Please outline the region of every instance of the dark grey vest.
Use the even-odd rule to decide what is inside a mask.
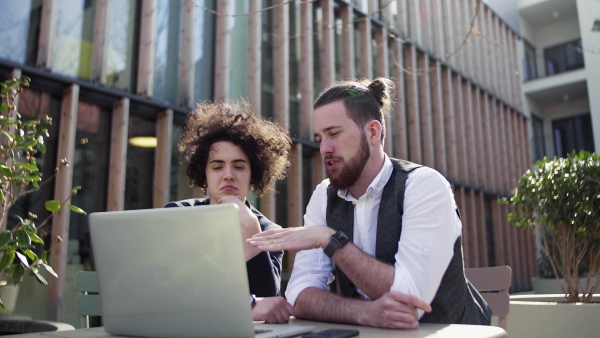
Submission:
[[[464,276],[461,237],[459,236],[454,245],[454,255],[450,262],[435,296],[431,304],[433,311],[422,316],[420,322],[473,324],[490,325],[491,311],[481,296]],[[403,203],[406,181],[408,177],[408,173],[422,166],[403,160],[391,159],[394,166],[392,174],[383,191],[378,215],[376,239],[376,258],[391,265],[395,264],[395,255],[397,251],[402,228]],[[336,191],[329,187],[326,214],[327,225],[336,230],[342,230],[352,241],[353,237],[354,215],[354,207],[352,203],[339,197]],[[355,297],[357,293],[353,283],[337,266],[334,272],[337,281],[332,286],[332,290],[345,297]]]

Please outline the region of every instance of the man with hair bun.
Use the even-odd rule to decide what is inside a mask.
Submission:
[[[452,323],[490,325],[491,310],[464,275],[461,239],[461,220],[449,182],[434,169],[406,161],[390,158],[384,153],[385,117],[389,112],[393,84],[389,79],[379,78],[372,80],[339,81],[324,90],[315,101],[312,119],[315,137],[330,177],[317,186],[307,207],[303,227],[271,230],[254,235],[247,243],[266,251],[283,250],[298,251],[286,293],[287,300],[294,305],[295,316],[306,319],[380,327],[409,329],[418,327],[419,322]]]

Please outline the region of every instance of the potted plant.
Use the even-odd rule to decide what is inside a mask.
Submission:
[[[61,207],[68,207],[76,213],[86,214],[83,210],[70,204],[71,197],[78,192],[79,187],[73,188],[71,194],[68,199],[63,201],[53,200],[45,201],[45,209],[49,212],[48,216],[38,222],[37,215],[30,212],[26,215],[14,215],[17,221],[12,227],[7,228],[7,216],[10,209],[19,199],[27,195],[38,191],[43,184],[51,180],[54,176],[44,179],[36,161],[38,152],[45,153],[44,138],[48,136],[48,127],[52,122],[51,118],[47,117],[40,119],[23,119],[16,109],[15,101],[23,88],[29,85],[29,79],[24,77],[8,80],[0,84],[1,88],[0,119],[0,230],[0,309],[5,310],[3,299],[5,287],[9,285],[18,285],[26,275],[34,276],[39,283],[48,285],[40,271],[47,270],[49,274],[57,277],[47,260],[48,248],[44,248],[44,237],[42,228]],[[60,167],[68,165],[68,161],[61,160]],[[55,175],[60,169],[56,168]]]
[[[511,296],[511,311],[508,319],[510,335],[521,336],[556,336],[569,335],[576,331],[578,336],[596,336],[600,328],[598,321],[590,321],[585,318],[598,318],[600,314],[597,304],[587,307],[581,303],[598,302],[598,297],[594,295],[600,281],[599,275],[600,263],[600,154],[582,151],[570,153],[566,158],[543,159],[536,162],[535,168],[526,172],[519,180],[511,197],[501,200],[513,208],[508,220],[523,229],[535,229],[543,257],[542,261],[547,261],[556,279],[563,276],[564,280],[559,283],[563,293],[556,295],[533,295]],[[587,281],[581,282],[583,271],[587,271]],[[579,303],[577,307],[569,303]],[[562,318],[569,318],[566,322]]]

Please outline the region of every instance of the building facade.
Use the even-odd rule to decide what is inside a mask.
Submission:
[[[597,93],[600,93],[600,6],[597,1],[585,0],[549,0],[543,1],[521,0],[518,3],[522,41],[521,53],[523,62],[523,89],[524,97],[523,112],[531,117],[534,159],[557,156],[562,157],[574,150],[597,151],[600,147],[600,98]]]
[[[530,277],[537,274],[534,234],[517,229],[507,222],[508,206],[498,204],[498,197],[508,196],[516,181],[530,166],[529,117],[524,113],[518,67],[520,36],[480,0],[313,1],[253,0],[26,0],[19,2],[0,0],[0,76],[26,75],[32,79],[31,87],[20,95],[18,110],[25,116],[51,115],[55,121],[43,160],[45,173],[52,173],[59,159],[68,158],[72,169],[55,185],[41,190],[39,199],[62,195],[61,186],[83,186],[72,202],[88,212],[161,207],[169,201],[199,195],[188,187],[176,147],[187,113],[201,100],[248,100],[256,112],[287,126],[293,139],[292,166],[286,181],[277,183],[268,195],[252,201],[268,217],[285,227],[302,226],[304,209],[316,184],[327,176],[311,130],[312,101],[321,90],[338,79],[392,77],[396,85],[393,112],[386,122],[388,127],[385,149],[389,155],[437,168],[451,182],[462,217],[465,266],[470,267],[509,265],[513,268],[513,291],[530,289]],[[52,248],[51,263],[59,273],[59,280],[51,280],[47,312],[40,316],[70,322],[73,311],[68,285],[74,270],[93,267],[86,216],[63,214],[53,220],[52,233],[70,239]],[[144,147],[132,141],[138,137],[150,137],[154,144]],[[284,266],[284,280],[291,270],[293,255],[288,254]],[[39,204],[23,203],[15,213],[33,210]]]

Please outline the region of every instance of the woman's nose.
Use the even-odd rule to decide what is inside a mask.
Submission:
[[[226,168],[225,170],[224,179],[229,180],[235,179],[234,178],[233,172],[232,168]]]

